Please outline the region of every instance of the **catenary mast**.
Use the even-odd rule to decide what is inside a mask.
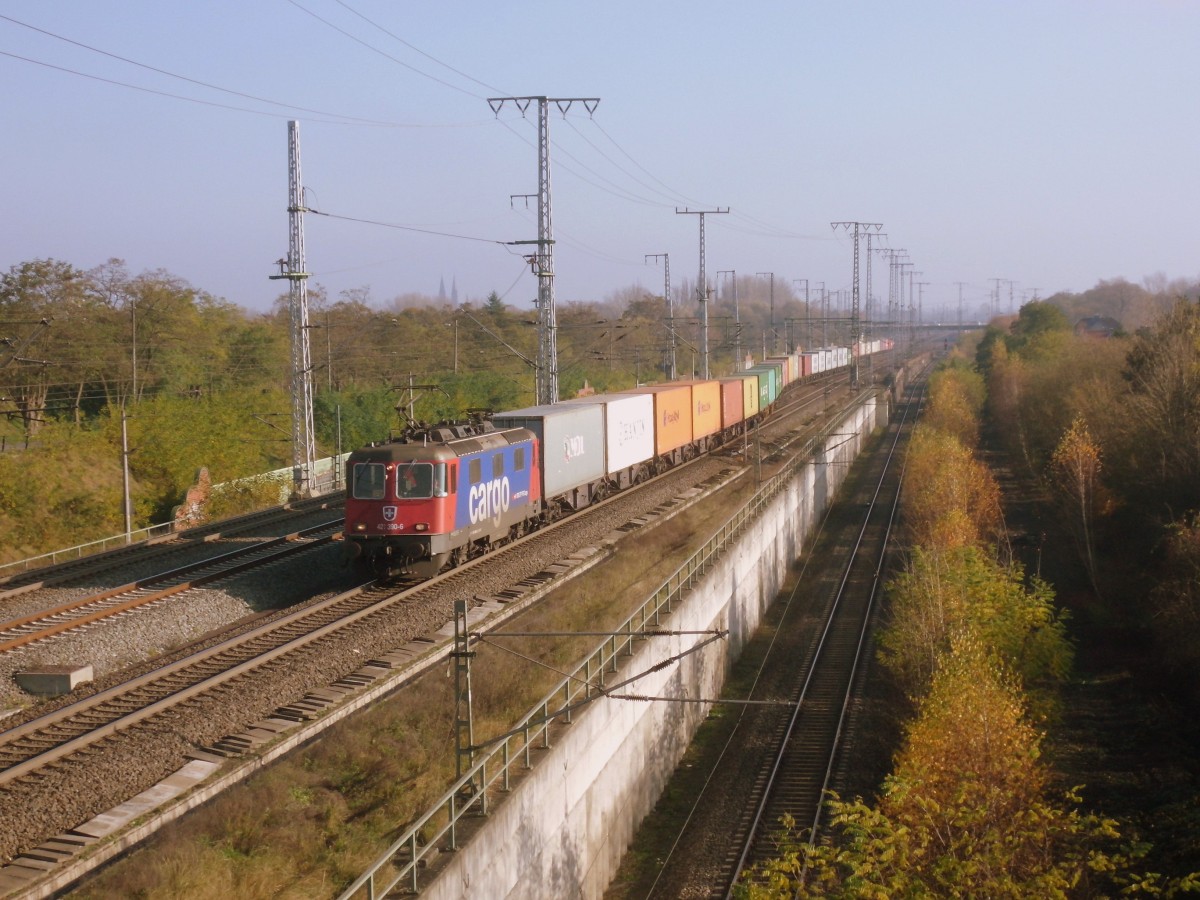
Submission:
[[[288,125],[289,169],[289,248],[287,257],[278,261],[280,273],[269,278],[287,280],[289,284],[289,299],[291,356],[293,477],[293,494],[303,498],[311,494],[315,461],[311,351],[309,333],[304,244],[303,221],[304,205],[300,163],[299,122],[292,119]]]
[[[538,225],[537,252],[527,258],[538,280],[538,313],[539,339],[535,393],[537,405],[558,403],[557,328],[554,289],[553,237],[551,189],[550,146],[548,134],[549,104],[554,103],[564,116],[574,103],[581,103],[592,115],[600,102],[599,98],[551,98],[544,96],[488,98],[488,104],[497,116],[506,103],[511,102],[524,114],[532,103],[537,103],[538,137]]]

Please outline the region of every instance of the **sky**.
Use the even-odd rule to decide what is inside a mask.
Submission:
[[[579,102],[549,118],[557,302],[602,300],[636,285],[661,294],[665,253],[674,285],[699,277],[699,217],[679,210],[727,210],[705,216],[707,279],[727,288],[728,271],[805,289],[850,290],[855,251],[841,220],[879,224],[873,246],[907,251],[929,318],[946,318],[962,294],[969,317],[985,306],[997,278],[1009,281],[1014,300],[1089,289],[1102,279],[1199,278],[1200,126],[1195,50],[1200,44],[1200,3],[1193,0],[860,0],[854,3],[801,0],[606,0],[602,3],[375,0],[0,0],[0,270],[48,256],[87,269],[118,257],[135,273],[162,269],[249,311],[267,311],[284,289],[269,278],[288,249],[288,121],[299,121],[306,267],[329,298],[364,297],[380,308],[399,295],[450,292],[477,303],[494,290],[511,306],[530,309],[538,287],[519,242],[537,239],[537,208],[520,197],[538,192],[537,118],[507,103],[494,115],[488,97],[599,98],[592,114]],[[889,258],[876,253],[871,264],[873,294],[886,303]]]

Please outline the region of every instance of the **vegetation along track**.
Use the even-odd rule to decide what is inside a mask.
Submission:
[[[729,468],[726,462],[704,458],[562,522],[469,565],[406,591],[359,589],[280,617],[256,631],[270,632],[336,601],[343,610],[339,623],[309,622],[309,637],[275,637],[256,659],[227,658],[222,667],[237,666],[237,672],[214,673],[209,659],[218,647],[176,661],[166,670],[171,698],[157,698],[138,680],[129,684],[140,694],[133,700],[121,699],[121,692],[101,692],[62,711],[87,716],[85,706],[113,708],[95,715],[101,731],[90,737],[78,735],[78,725],[56,737],[57,725],[39,748],[33,720],[0,735],[0,745],[13,744],[0,772],[0,803],[10,815],[0,825],[0,861],[98,814],[169,775],[198,748],[210,747],[258,719],[272,716],[311,691],[361,667],[367,661],[442,627],[456,598],[497,592],[531,578],[580,546],[593,546],[613,529],[679,496],[680,491]],[[221,644],[226,650],[259,639],[254,632]],[[121,711],[131,714],[119,722],[103,721]],[[54,751],[45,745],[69,743],[73,746]],[[317,644],[313,630],[326,632]],[[71,761],[63,762],[63,752],[72,752]],[[136,728],[125,725],[138,718]]]
[[[914,388],[887,452],[879,462],[880,470],[844,562],[844,568],[822,612],[823,623],[797,674],[790,713],[778,723],[770,765],[761,772],[729,857],[733,863],[727,885],[727,893],[746,867],[767,860],[777,851],[771,837],[786,814],[814,841],[819,829],[822,804],[831,785],[849,713],[858,685],[890,537],[899,501],[903,471],[897,450],[912,412],[919,405],[921,392]]]
[[[58,763],[0,785],[0,802],[9,812],[8,822],[0,830],[0,861],[115,804],[173,772],[195,748],[210,747],[259,718],[288,713],[286,707],[310,691],[360,667],[367,660],[440,627],[454,598],[500,592],[508,586],[540,578],[545,568],[579,547],[590,546],[618,526],[678,497],[682,486],[711,478],[729,465],[716,459],[696,460],[700,474],[679,468],[633,492],[625,492],[608,500],[609,512],[600,507],[562,521],[559,531],[573,533],[565,538],[545,530],[463,569],[377,605],[392,610],[385,624],[363,614],[358,625],[337,629],[344,634],[340,641],[332,631],[320,650],[296,651],[256,670],[264,678],[230,677],[221,688],[209,691],[173,677],[167,688],[175,691],[175,705],[145,695],[133,715],[140,720],[136,728],[101,723],[105,735],[88,745],[88,738],[71,738],[77,749],[70,762]],[[17,753],[4,765],[32,770],[28,753]],[[0,743],[18,735],[14,730],[0,735]],[[772,417],[772,428],[783,424],[783,417]],[[179,658],[172,666],[182,669],[186,661]],[[247,670],[256,664],[245,662],[236,664]],[[146,707],[158,703],[157,712]]]
[[[819,530],[807,540],[802,571],[789,577],[795,587],[777,603],[770,620],[747,648],[727,697],[750,701],[716,709],[667,790],[663,802],[637,838],[645,852],[633,855],[613,897],[727,896],[758,818],[767,834],[778,827],[778,811],[765,807],[770,773],[784,764],[778,762],[790,720],[797,711],[801,720],[793,728],[793,737],[806,737],[821,706],[833,705],[834,699],[817,698],[816,678],[828,669],[838,670],[842,695],[849,680],[848,663],[837,664],[828,657],[834,638],[828,637],[826,654],[817,650],[841,593],[868,593],[880,573],[881,546],[867,547],[872,538],[881,542],[896,490],[894,475],[881,488],[881,458],[892,456],[902,432],[901,416],[894,416],[889,444],[862,460]],[[811,790],[810,808],[815,811],[831,758],[828,748],[821,762],[812,764],[822,778]],[[861,534],[860,561],[853,570],[845,561]],[[865,534],[863,511],[877,493],[876,508]],[[864,612],[849,626],[858,644]],[[842,600],[839,616],[854,620],[847,610],[854,601]],[[755,851],[744,854],[748,862],[757,859]],[[796,818],[804,822],[806,814],[793,811]],[[835,737],[824,738],[827,749]]]
[[[0,786],[34,774],[43,767],[56,764],[119,730],[129,729],[194,698],[198,694],[220,690],[224,684],[238,677],[252,677],[259,668],[272,664],[286,666],[290,654],[320,651],[311,645],[372,616],[386,615],[388,607],[396,603],[419,604],[448,592],[456,596],[470,596],[478,566],[504,566],[507,558],[521,556],[530,540],[552,538],[556,525],[502,547],[492,554],[429,580],[397,585],[370,583],[257,627],[115,687],[69,704],[0,734]],[[594,507],[598,509],[620,498],[615,497]]]

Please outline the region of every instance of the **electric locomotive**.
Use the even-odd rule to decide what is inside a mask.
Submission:
[[[494,429],[487,422],[410,428],[399,438],[367,446],[352,453],[347,461],[344,539],[348,559],[358,569],[384,579],[404,574],[432,577],[448,564],[453,566],[486,551],[495,544],[522,534],[541,516],[538,440],[527,428]]]

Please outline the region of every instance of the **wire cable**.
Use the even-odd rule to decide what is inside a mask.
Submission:
[[[414,73],[456,91],[480,100],[485,100],[484,96],[470,91],[422,70],[396,57],[356,36],[305,7],[295,0],[287,0],[291,5],[357,44]]]
[[[398,42],[424,57],[456,74],[497,94],[506,94],[510,93],[478,79],[444,62],[419,48],[390,31],[352,7],[343,0],[335,0],[338,4],[351,13]]]
[[[400,123],[357,117],[310,108],[257,96],[206,82],[140,62],[75,40],[49,31],[0,13],[0,19],[97,54],[162,75],[202,87],[252,101],[331,118],[343,119],[350,123],[379,126],[396,126]]]

